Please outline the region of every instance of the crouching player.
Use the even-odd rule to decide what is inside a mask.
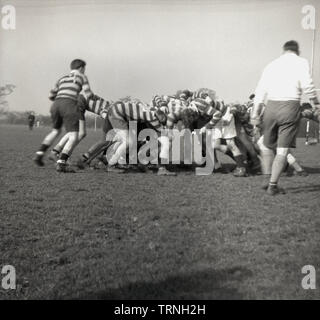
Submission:
[[[93,94],[90,88],[88,80],[84,73],[85,71],[86,63],[82,60],[77,59],[71,62],[71,72],[58,80],[54,88],[50,93],[49,99],[54,101],[50,109],[53,126],[53,129],[45,138],[36,154],[34,161],[38,166],[44,166],[43,158],[45,153],[52,144],[61,131],[62,125],[64,124],[67,132],[66,137],[66,142],[57,161],[56,170],[59,172],[74,172],[67,167],[67,161],[78,141],[79,123],[81,116],[78,104],[78,97],[81,91],[83,91],[86,97],[90,98]]]
[[[230,107],[230,111],[234,116],[236,132],[237,135],[235,139],[236,143],[244,157],[245,157],[247,161],[248,167],[252,173],[260,173],[260,161],[258,155],[258,151],[253,142],[252,136],[253,134],[253,127],[250,123],[250,114],[248,110],[249,109],[246,105],[236,104],[232,104]]]
[[[80,110],[79,131],[78,140],[77,144],[86,137],[86,126],[85,115],[86,111],[93,113],[105,118],[108,111],[110,107],[110,102],[96,95],[92,95],[88,100],[83,94],[80,94],[78,100],[78,106]],[[50,154],[48,159],[55,161],[59,156],[67,141],[66,135],[64,136],[53,149]]]
[[[108,119],[113,129],[115,136],[112,135],[110,131],[107,136],[107,140],[113,140],[114,144],[109,148],[107,153],[108,161],[108,167],[107,171],[115,172],[120,172],[116,165],[127,158],[126,157],[127,150],[131,148],[136,138],[131,130],[129,130],[129,121],[136,121],[138,125],[145,125],[149,128],[153,129],[160,134],[163,129],[166,122],[166,116],[164,112],[158,109],[158,110],[153,111],[148,108],[142,103],[129,103],[117,102],[112,105],[108,114]],[[158,175],[175,175],[175,173],[168,171],[165,165],[161,164],[166,162],[168,155],[166,151],[167,149],[168,139],[163,139],[162,135],[159,140],[161,144],[160,158],[165,158],[160,163],[158,173]],[[109,135],[112,138],[108,138]]]
[[[213,142],[213,147],[223,153],[227,153],[228,149],[232,152],[233,158],[237,165],[237,166],[233,173],[235,177],[247,177],[246,166],[244,160],[244,156],[238,147],[235,140],[237,136],[237,132],[235,124],[235,120],[234,116],[231,111],[231,106],[225,106],[222,102],[218,108],[222,115],[221,119],[214,125],[213,130],[212,136]],[[226,142],[226,145],[224,145],[220,142],[223,138]]]
[[[243,156],[241,152],[237,146],[234,139],[237,135],[235,127],[234,117],[230,112],[230,108],[221,101],[218,100],[210,102],[209,106],[204,108],[211,117],[210,121],[207,122],[206,125],[201,128],[200,133],[204,133],[208,129],[214,129],[209,131],[213,135],[211,136],[212,146],[214,150],[218,150],[227,155],[231,154],[237,165],[237,166],[234,172],[234,176],[239,177],[243,177],[247,176],[246,169]],[[193,101],[200,111],[202,106],[208,105],[203,99],[198,98]],[[221,142],[221,139],[225,139],[227,145],[223,145]],[[207,97],[206,100],[209,102],[211,99]]]
[[[159,138],[163,141],[162,146],[163,152],[167,153],[169,158],[169,150],[172,145],[172,141],[174,137],[172,131],[174,128],[179,129],[178,122],[180,125],[180,130],[187,129],[191,129],[192,125],[198,118],[198,113],[197,109],[190,105],[189,106],[184,102],[177,99],[173,101],[166,101],[159,98],[157,101],[156,106],[166,114],[166,129],[168,129],[170,133],[170,140],[166,137]],[[162,167],[159,171],[164,170]],[[167,151],[164,151],[166,147]],[[180,160],[180,155],[178,155],[178,156]],[[171,151],[174,153],[174,150]]]

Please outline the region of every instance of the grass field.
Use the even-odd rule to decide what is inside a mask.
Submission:
[[[235,178],[231,175],[196,176],[190,172],[180,172],[177,177],[159,177],[154,174],[133,173],[123,174],[111,174],[101,170],[86,170],[71,174],[58,174],[49,161],[44,169],[35,167],[31,160],[35,151],[48,129],[42,128],[30,132],[24,126],[0,126],[1,161],[0,166],[1,188],[0,201],[0,267],[7,264],[15,266],[17,274],[17,290],[7,291],[0,289],[0,299],[65,299],[69,298],[128,299],[320,299],[320,289],[306,290],[301,288],[302,266],[312,264],[320,272],[320,146],[305,146],[300,139],[296,153],[297,157],[310,173],[308,177],[283,177],[281,184],[289,193],[271,198],[260,189],[264,177]],[[101,136],[100,132],[89,131],[88,136],[75,152],[75,157]]]

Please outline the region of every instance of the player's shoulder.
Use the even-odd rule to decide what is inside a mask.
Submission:
[[[264,69],[264,71],[267,71],[272,69],[277,66],[277,65],[281,63],[282,59],[281,55],[280,57],[278,57],[274,59],[268,63],[267,64]]]
[[[85,82],[86,80],[87,82],[87,76],[83,73],[77,70],[73,70],[68,74],[70,75]]]
[[[309,61],[307,59],[303,57],[297,56],[297,61],[304,67],[308,67],[309,65]]]

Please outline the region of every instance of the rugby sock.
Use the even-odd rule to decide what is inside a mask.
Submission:
[[[60,155],[60,159],[58,159],[62,162],[67,162],[67,161],[69,157],[69,155],[65,153],[63,153]]]
[[[261,166],[262,174],[269,175],[267,174],[271,174],[272,166],[272,165],[274,161],[274,151],[270,149],[264,149],[266,150],[261,150],[260,154],[261,156]]]
[[[234,156],[234,159],[238,167],[246,168],[245,167],[244,159],[243,155],[237,155],[239,156]]]
[[[86,153],[82,154],[82,159],[83,157],[84,161],[87,161],[88,160],[90,155],[88,154],[90,153]]]
[[[270,184],[277,184],[278,180],[279,180],[280,176],[284,169],[287,162],[287,158],[286,156],[277,154],[275,157],[274,162],[273,160],[271,175],[270,180]]]
[[[61,151],[62,150],[57,150],[57,148],[55,148],[50,152],[57,154],[55,155],[59,155]]]
[[[232,152],[228,149],[225,154],[231,158],[231,159],[235,160],[235,158]]]
[[[303,168],[301,167],[293,156],[292,154],[288,154],[287,157],[288,164],[294,168],[297,172],[299,172],[303,171]]]
[[[49,147],[48,145],[42,144],[41,145],[39,149],[36,153],[38,155],[42,155],[46,152]]]
[[[225,154],[226,154],[229,149],[228,148],[226,145],[220,145],[219,148],[216,148],[219,150]]]

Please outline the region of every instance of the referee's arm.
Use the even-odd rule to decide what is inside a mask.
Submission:
[[[259,81],[256,89],[255,94],[254,102],[250,117],[250,120],[251,124],[255,126],[260,124],[261,113],[263,104],[267,95],[268,79],[268,74],[267,69],[264,69],[264,70]]]
[[[310,74],[309,65],[308,61],[306,60],[305,60],[302,67],[301,71],[301,75],[300,82],[301,88],[306,96],[307,96],[314,105],[319,105],[319,100],[317,96],[314,84]]]

